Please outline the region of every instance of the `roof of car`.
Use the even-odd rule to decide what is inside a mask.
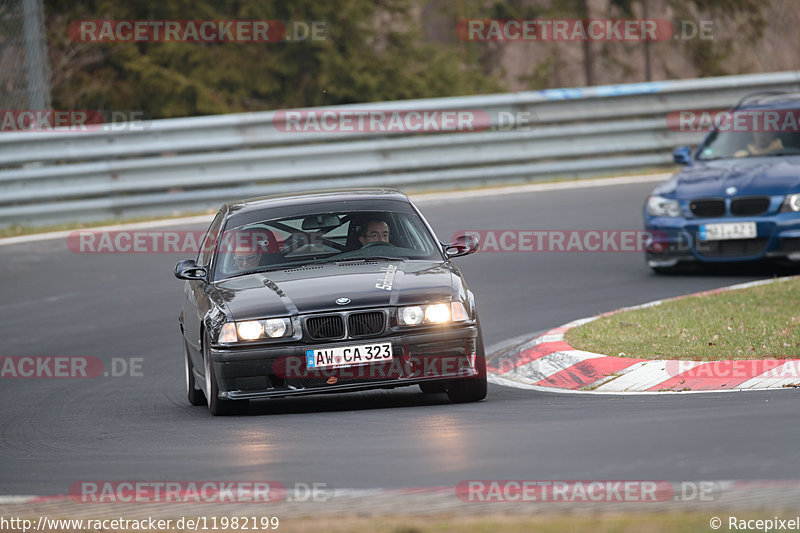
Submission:
[[[779,109],[800,107],[800,93],[795,92],[777,91],[761,91],[763,92],[752,93],[742,98],[734,109],[751,108],[760,108]]]
[[[226,204],[227,212],[240,214],[252,211],[259,211],[265,208],[274,208],[305,205],[327,202],[350,201],[372,201],[391,200],[409,202],[408,196],[394,188],[363,188],[361,189],[335,189],[295,192],[243,199]]]

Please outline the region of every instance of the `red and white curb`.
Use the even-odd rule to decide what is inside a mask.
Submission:
[[[489,381],[501,385],[551,391],[572,392],[618,393],[701,392],[736,390],[757,390],[796,387],[800,386],[800,359],[775,359],[707,361],[649,360],[610,356],[575,349],[563,339],[567,331],[598,318],[625,311],[660,305],[664,302],[692,296],[711,294],[793,279],[798,277],[787,277],[740,284],[621,309],[593,317],[577,320],[548,331],[526,343],[509,354],[504,354],[488,362]]]

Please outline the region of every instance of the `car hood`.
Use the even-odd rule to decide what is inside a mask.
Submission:
[[[222,300],[234,319],[239,320],[270,316],[281,316],[372,307],[403,305],[437,301],[450,301],[458,291],[454,285],[456,279],[448,263],[423,261],[382,261],[367,263],[333,263],[307,266],[291,269],[250,274],[215,283],[215,295]],[[335,303],[339,298],[349,298],[349,302],[343,305]]]
[[[800,191],[800,156],[784,156],[782,157],[762,157],[742,159],[729,159],[696,163],[686,168],[658,187],[653,193],[680,199],[690,199],[700,197],[763,195],[777,195]],[[731,194],[725,191],[734,186],[737,190]]]

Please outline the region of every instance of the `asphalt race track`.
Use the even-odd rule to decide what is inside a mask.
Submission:
[[[141,375],[87,379],[0,379],[0,495],[48,495],[68,493],[71,484],[84,480],[276,480],[285,483],[325,483],[334,488],[384,488],[450,486],[467,479],[661,479],[665,480],[800,479],[797,457],[799,391],[617,396],[534,392],[491,385],[488,399],[478,404],[450,405],[444,395],[426,396],[414,388],[341,395],[254,402],[248,416],[214,418],[202,407],[191,407],[185,399],[182,355],[177,320],[183,285],[172,274],[177,254],[77,254],[68,249],[63,239],[0,247],[0,320],[1,356],[97,356],[111,369],[113,359],[141,358]],[[639,253],[483,253],[457,260],[477,298],[487,346],[496,348],[512,339],[618,307],[773,276],[772,268],[726,269],[663,277],[652,274]],[[423,200],[417,203],[444,241],[462,229],[641,229],[641,206],[653,183],[449,200]]]

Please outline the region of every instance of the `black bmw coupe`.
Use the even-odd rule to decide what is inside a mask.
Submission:
[[[414,204],[395,188],[325,191],[248,199],[223,205],[208,229],[197,257],[177,263],[175,276],[186,281],[179,320],[184,346],[188,401],[194,405],[207,405],[213,415],[237,413],[253,399],[417,385],[426,393],[446,393],[452,402],[474,402],[487,395],[486,359],[474,298],[452,258],[475,253],[479,242],[471,236],[458,237],[452,244],[442,244]]]

